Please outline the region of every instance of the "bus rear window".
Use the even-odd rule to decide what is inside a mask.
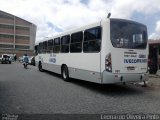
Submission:
[[[111,20],[111,25],[110,23],[111,29],[111,40],[113,47],[119,48],[134,49],[145,49],[147,45],[147,28],[143,25],[138,23],[127,21],[115,20]]]

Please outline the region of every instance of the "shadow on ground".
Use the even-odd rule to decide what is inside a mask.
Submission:
[[[133,84],[129,84],[123,85],[122,83],[118,84],[102,84],[94,83],[86,81],[70,78],[70,82],[68,83],[73,84],[77,86],[82,87],[89,90],[94,91],[101,94],[105,95],[109,95],[114,96],[112,95],[120,96],[124,95],[143,94],[144,90],[143,92],[144,88],[136,86]],[[47,74],[52,75],[56,77],[58,77],[58,78],[63,80],[61,76],[61,75],[51,72],[47,71],[45,71]],[[65,80],[64,82],[66,82]]]

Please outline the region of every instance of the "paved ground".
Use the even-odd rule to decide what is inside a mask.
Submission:
[[[100,85],[92,83],[80,81],[73,79],[72,78],[72,82],[67,82],[63,81],[59,75],[47,72],[39,72],[36,67],[30,65],[28,70],[24,69],[21,64],[17,63],[10,64],[12,65],[6,64],[0,64],[0,113],[26,113],[31,114],[29,113],[43,114],[62,113],[71,114],[75,113],[80,114],[96,114],[119,113],[121,114],[128,113],[132,114],[137,113],[145,113],[143,114],[152,113],[160,113],[160,89],[159,78],[154,76],[150,76],[150,81],[147,87],[143,87],[136,85],[130,84],[124,85],[126,86],[120,85]]]

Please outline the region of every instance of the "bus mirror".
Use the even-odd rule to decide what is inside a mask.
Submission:
[[[110,18],[111,14],[112,13],[108,13],[107,18]]]

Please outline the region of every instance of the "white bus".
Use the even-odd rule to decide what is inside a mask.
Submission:
[[[48,38],[42,41],[37,41],[35,45],[36,56],[35,59],[37,65],[40,71],[45,70],[51,71],[62,75],[62,76],[65,81],[69,81],[69,78],[74,78],[82,80],[89,81],[102,84],[123,82],[121,83],[130,82],[136,82],[141,81],[145,82],[148,78],[148,47],[147,40],[148,42],[147,33],[147,29],[145,25],[133,21],[121,19],[106,18],[99,21],[95,23],[62,33],[51,38]]]

